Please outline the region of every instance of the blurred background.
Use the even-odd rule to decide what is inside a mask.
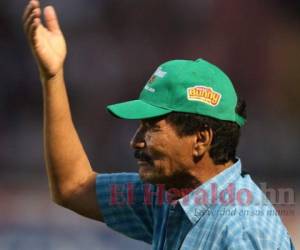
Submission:
[[[138,123],[119,120],[112,117],[104,110],[107,104],[135,98],[158,65],[166,60],[179,58],[190,59],[204,58],[219,66],[230,76],[240,94],[248,103],[248,124],[243,128],[239,151],[244,167],[256,181],[276,190],[289,188],[295,198],[290,203],[276,207],[289,231],[296,246],[300,247],[300,211],[299,206],[300,176],[299,131],[300,83],[300,0],[253,0],[249,1],[235,0],[168,0],[164,1],[138,0],[123,1],[119,0],[55,0],[41,1],[43,6],[51,3],[56,7],[68,45],[68,57],[64,68],[74,121],[94,169],[100,172],[137,171],[129,141]],[[124,237],[101,224],[81,217],[53,204],[50,200],[43,158],[42,133],[42,93],[37,70],[22,30],[21,16],[27,1],[12,0],[0,2],[0,71],[1,75],[0,98],[0,228],[0,250],[29,250],[126,249],[151,249],[144,244]]]

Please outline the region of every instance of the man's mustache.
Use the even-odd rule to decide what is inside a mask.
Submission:
[[[138,160],[145,161],[151,163],[152,161],[151,157],[149,155],[144,152],[140,150],[135,150],[134,155],[134,157]]]

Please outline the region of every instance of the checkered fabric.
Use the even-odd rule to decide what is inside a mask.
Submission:
[[[98,202],[106,224],[113,229],[124,234],[129,237],[152,244],[152,250],[193,250],[208,249],[212,250],[231,249],[246,249],[281,250],[294,249],[293,245],[286,229],[276,211],[260,189],[251,179],[248,174],[244,175],[241,172],[241,164],[240,159],[232,166],[192,191],[179,200],[171,202],[168,198],[171,191],[165,192],[162,185],[143,184],[137,173],[98,174],[96,188]]]

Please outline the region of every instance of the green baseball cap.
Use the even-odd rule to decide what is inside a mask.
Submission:
[[[108,111],[118,118],[127,119],[146,119],[161,116],[173,112],[180,112],[197,114],[206,116],[225,121],[232,121],[238,123],[240,127],[245,124],[245,119],[236,113],[237,95],[232,83],[226,74],[216,66],[202,59],[195,60],[197,61],[187,60],[174,60],[168,61],[159,66],[143,88],[138,99],[120,103],[114,104],[107,106]]]

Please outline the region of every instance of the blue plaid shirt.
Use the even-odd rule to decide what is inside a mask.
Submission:
[[[135,239],[152,244],[152,249],[159,250],[174,250],[178,249],[189,250],[208,249],[212,250],[227,249],[248,249],[281,250],[294,249],[293,245],[287,231],[271,203],[267,199],[263,193],[251,179],[249,175],[242,175],[240,160],[227,169],[175,202],[168,198],[172,190],[165,192],[163,186],[144,184],[136,173],[101,174],[97,176],[97,181],[96,185],[98,202],[106,224],[113,229]]]

